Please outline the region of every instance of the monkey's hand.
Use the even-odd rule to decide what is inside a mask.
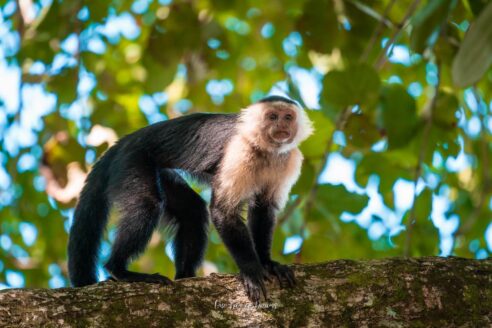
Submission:
[[[268,296],[267,291],[264,280],[272,281],[271,280],[266,271],[260,266],[255,271],[254,269],[245,271],[241,271],[239,276],[240,280],[244,287],[247,295],[250,300],[255,303],[260,301],[262,294],[266,302]]]
[[[265,270],[272,276],[276,277],[281,287],[284,287],[284,282],[287,287],[293,287],[296,283],[296,279],[293,270],[287,266],[279,263],[271,260],[264,264]]]

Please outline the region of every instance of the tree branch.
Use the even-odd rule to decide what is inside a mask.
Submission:
[[[247,300],[243,289],[234,275],[214,275],[204,278],[185,279],[168,286],[139,283],[105,282],[82,288],[38,289],[13,289],[0,291],[0,327],[178,327],[204,326],[239,327],[287,327],[313,326],[326,327],[416,327],[484,327],[492,325],[492,294],[489,287],[492,283],[492,259],[482,260],[451,258],[429,257],[405,259],[399,258],[362,261],[340,260],[325,263],[293,266],[299,281],[295,289],[279,289],[277,283],[269,283],[270,298],[268,302],[253,304]]]

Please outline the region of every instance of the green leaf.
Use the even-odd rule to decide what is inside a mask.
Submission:
[[[388,206],[393,207],[393,186],[396,181],[401,178],[409,180],[413,178],[413,169],[416,164],[417,160],[413,154],[411,153],[398,150],[399,151],[390,151],[382,153],[370,153],[364,156],[358,164],[356,168],[355,177],[356,182],[363,187],[367,186],[367,184],[371,175],[376,175],[379,179],[378,191],[382,195],[385,202]]]
[[[416,199],[415,210],[415,221],[412,232],[411,239],[411,256],[421,256],[438,255],[439,235],[438,229],[434,225],[431,219],[432,207],[432,191],[428,188],[426,188],[420,192]],[[406,232],[403,232],[395,238],[395,242],[402,246],[406,237]],[[407,222],[410,218],[409,217],[412,210],[408,210],[404,215],[403,222]]]
[[[425,188],[416,198],[415,211],[416,220],[419,221],[426,220],[430,219],[430,217],[432,210],[432,192],[429,188]]]
[[[170,65],[174,65],[179,62],[184,54],[192,49],[199,49],[201,45],[201,40],[203,31],[197,16],[193,8],[190,4],[180,4],[173,5],[168,17],[163,20],[158,20],[153,26],[148,41],[146,52],[156,61],[165,67],[169,67]],[[183,33],[183,26],[186,26],[186,33]]]
[[[469,0],[467,1],[469,5],[471,10],[475,16],[478,16],[490,1],[491,0]]]
[[[301,173],[300,177],[294,185],[292,189],[291,194],[299,194],[297,195],[305,194],[312,188],[314,180],[315,180],[315,172],[314,168],[309,162],[305,161],[302,166]]]
[[[420,11],[415,14],[412,21],[412,32],[410,38],[410,44],[412,49],[417,52],[422,53],[428,46],[432,46],[437,39],[437,34],[443,23],[447,18],[452,9],[456,6],[457,0],[434,0],[428,2]]]
[[[314,134],[301,144],[300,148],[303,155],[307,158],[316,158],[321,157],[324,153],[327,144],[334,129],[334,125],[322,112],[318,111],[306,111],[309,117],[313,123],[314,129]]]
[[[469,29],[462,42],[459,50],[453,61],[452,69],[453,81],[456,86],[461,87],[466,87],[478,82],[488,69],[492,63],[492,2],[482,12]]]
[[[334,3],[330,0],[308,0],[305,4],[302,16],[299,19],[297,23],[297,30],[301,32],[302,37],[308,48],[323,53],[329,53],[336,46],[339,33],[336,14],[334,8]]]
[[[86,4],[88,8],[90,13],[90,17],[92,22],[99,22],[101,21],[107,16],[109,7],[110,7],[110,2],[102,1],[88,1]]]
[[[53,76],[50,80],[47,85],[47,90],[56,94],[58,98],[58,104],[67,104],[71,103],[76,99],[77,95],[78,71],[76,68],[65,68],[57,75]]]
[[[381,116],[383,128],[384,128],[388,137],[388,145],[390,149],[400,148],[408,144],[409,142],[414,136],[417,126],[418,121],[416,113],[416,106],[414,98],[410,96],[402,86],[398,85],[391,85],[384,87],[381,96]]]
[[[427,153],[425,159],[428,162],[431,162],[434,150],[439,151],[442,156],[443,156],[444,160],[450,156],[455,157],[460,153],[461,147],[459,140],[459,129],[451,129],[447,128],[445,129],[437,125],[433,125],[431,128],[430,133],[426,141],[428,145]]]
[[[459,109],[459,101],[455,95],[444,91],[440,91],[437,98],[436,102],[435,107],[432,112],[432,119],[435,124],[443,128],[453,128],[457,126],[457,112]]]
[[[358,148],[364,149],[369,148],[380,139],[381,135],[379,131],[375,125],[371,122],[370,118],[363,114],[353,114],[348,118],[347,123],[344,130],[347,140],[354,146]]]
[[[165,66],[160,63],[150,56],[144,56],[143,60],[143,64],[147,72],[146,77],[144,84],[145,92],[150,93],[161,91],[173,81],[177,68],[179,62],[179,58],[174,58],[177,60],[173,63]]]
[[[363,194],[353,193],[347,190],[344,185],[321,184],[318,189],[316,197],[316,202],[317,206],[322,206],[327,211],[338,217],[344,212],[347,212],[355,214],[360,213],[367,205],[369,198]]]
[[[415,225],[413,226],[411,242],[410,247],[410,252],[411,256],[427,256],[438,255],[439,251],[439,231],[434,225],[431,219],[426,218],[424,219],[417,218]],[[405,231],[400,234],[394,239],[395,243],[401,246],[403,246],[406,235]],[[409,214],[409,210],[404,216],[404,221],[408,220]]]
[[[366,64],[360,64],[351,66],[341,71],[332,71],[327,74],[323,81],[323,88],[322,99],[324,103],[333,106],[337,110],[342,110],[346,107],[352,105],[364,105],[370,107],[377,99],[380,86],[380,81],[379,76],[375,70],[370,66]]]
[[[80,0],[62,2],[54,0],[50,6],[45,6],[35,20],[27,33],[23,37],[21,45],[21,50],[18,55],[20,60],[24,61],[28,58],[35,60],[40,60],[46,64],[50,64],[56,54],[60,49],[60,42],[73,32],[76,19],[76,12],[81,7]]]

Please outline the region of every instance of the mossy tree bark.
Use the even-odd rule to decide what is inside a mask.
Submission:
[[[492,259],[482,260],[451,258],[426,257],[405,259],[399,258],[363,261],[342,260],[318,264],[300,265],[294,267],[299,284],[293,289],[280,289],[277,282],[269,283],[269,301],[253,305],[248,301],[236,277],[231,275],[214,275],[204,278],[185,279],[170,286],[160,286],[142,283],[105,282],[82,288],[40,289],[17,289],[5,290],[0,293],[0,327],[32,327],[51,326],[76,327],[172,327],[213,326],[236,327],[257,326],[384,327],[492,327]]]

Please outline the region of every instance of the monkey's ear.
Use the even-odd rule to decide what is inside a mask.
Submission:
[[[244,135],[256,135],[258,131],[258,125],[260,121],[261,123],[264,105],[259,103],[255,103],[241,110],[239,118],[240,127],[240,131]]]
[[[298,129],[297,134],[294,139],[293,142],[297,144],[299,144],[306,139],[315,132],[314,131],[313,123],[309,118],[305,110],[297,106],[296,105],[296,109],[298,117]]]

